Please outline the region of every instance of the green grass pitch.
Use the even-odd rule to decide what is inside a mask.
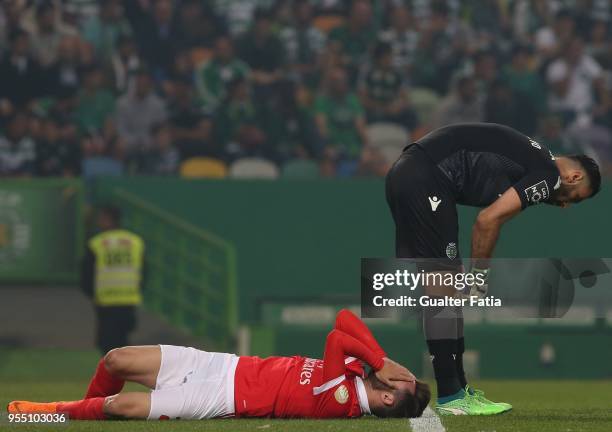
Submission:
[[[278,420],[262,419],[148,422],[142,421],[119,421],[97,422],[71,421],[67,426],[31,425],[7,424],[4,406],[12,399],[22,399],[46,401],[78,399],[82,396],[97,360],[96,353],[45,351],[0,351],[0,430],[5,431],[125,431],[228,431],[278,432],[325,431],[411,431],[410,423],[406,420],[365,418],[356,420]],[[612,381],[480,381],[473,384],[487,392],[488,397],[514,404],[513,412],[496,417],[442,417],[442,423],[448,432],[567,432],[590,431],[612,432]],[[421,432],[430,432],[425,428],[420,428]],[[135,391],[139,387],[129,387]]]

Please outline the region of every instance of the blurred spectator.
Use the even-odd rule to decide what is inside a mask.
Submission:
[[[124,16],[123,6],[121,0],[102,0],[100,3],[100,10],[98,14],[90,18],[83,26],[82,30],[84,39],[94,46],[98,58],[107,61],[112,57],[115,49],[116,43],[120,36],[131,35],[131,29],[130,24]]]
[[[418,34],[415,30],[414,24],[408,8],[403,5],[398,5],[393,8],[390,13],[391,27],[380,34],[379,38],[384,41],[391,44],[393,55],[393,65],[401,74],[409,73],[414,62],[418,43]]]
[[[265,108],[256,106],[247,80],[243,78],[237,78],[228,84],[227,95],[216,114],[215,123],[216,141],[222,145],[224,150],[231,159],[248,156],[263,156],[273,158],[273,151],[269,147],[268,137],[266,131],[267,118]]]
[[[118,99],[115,115],[115,121],[118,134],[126,144],[126,153],[131,154],[144,152],[151,147],[151,130],[153,126],[166,120],[167,115],[165,103],[154,91],[152,78],[148,70],[141,68],[135,75],[135,88]]]
[[[47,116],[53,120],[60,131],[61,139],[70,140],[76,139],[78,134],[78,129],[76,125],[76,116],[75,112],[78,105],[78,89],[71,87],[59,87],[54,98],[46,113]]]
[[[356,80],[359,67],[367,61],[368,51],[372,42],[376,40],[376,35],[373,20],[372,6],[369,0],[354,0],[351,5],[347,23],[332,30],[329,35],[329,39],[332,51],[342,59],[342,63],[348,68],[350,81],[352,84]]]
[[[537,129],[537,123],[538,117],[534,106],[520,93],[516,93],[502,80],[495,80],[490,86],[484,109],[485,114],[484,121],[489,122],[503,124],[512,127],[525,134],[530,136],[534,135]]]
[[[347,73],[341,68],[336,68],[329,72],[325,91],[316,98],[314,106],[315,118],[318,132],[324,143],[324,154],[326,158],[336,161],[344,159],[355,160],[359,159],[363,147],[367,145],[366,122],[363,108],[356,94],[350,91]]]
[[[174,144],[179,151],[182,160],[195,156],[216,156],[216,149],[213,143],[212,129],[213,125],[209,115],[206,115],[198,105],[193,87],[188,79],[179,77],[172,81],[169,102],[168,100],[169,120],[172,127],[172,132]]]
[[[547,26],[539,29],[535,34],[535,46],[543,60],[545,62],[561,54],[564,47],[567,46],[575,35],[576,25],[573,15],[569,10],[560,10],[555,16],[554,21],[552,26]]]
[[[186,0],[181,2],[178,9],[177,44],[182,48],[207,47],[212,47],[216,38],[223,30],[223,26],[220,18],[216,16],[212,8],[200,0]]]
[[[65,36],[60,40],[56,59],[48,66],[44,72],[46,76],[45,85],[45,93],[49,95],[56,96],[66,88],[77,90],[81,84],[80,75],[80,70],[82,66],[79,46],[81,42],[76,36]]]
[[[156,80],[167,77],[169,70],[173,65],[178,46],[177,31],[174,20],[174,3],[170,0],[151,0],[151,10],[137,9],[132,20],[134,27],[135,37],[141,54],[143,59],[148,66],[152,68],[153,74]]]
[[[326,42],[326,36],[320,30],[313,26],[313,6],[309,0],[296,0],[293,5],[294,13],[293,20],[281,30],[280,35],[284,45],[288,65],[292,74],[296,76],[299,80],[309,85],[316,85],[316,75],[317,71],[320,66],[320,57]]]
[[[269,10],[261,9],[257,9],[254,14],[254,21],[252,29],[243,35],[238,41],[237,46],[237,50],[239,57],[247,63],[251,69],[251,79],[253,83],[255,93],[262,89],[262,93],[269,94],[270,86],[276,83],[280,80],[284,59],[284,51],[283,46],[279,38],[272,33],[272,14]]]
[[[600,20],[607,20],[610,18],[611,6],[609,0],[574,0],[567,5],[572,8],[572,14],[574,15],[576,23],[576,29],[578,33],[583,36],[587,35],[590,31],[595,21]]]
[[[114,113],[115,107],[115,99],[112,93],[107,87],[105,81],[105,77],[99,66],[95,65],[90,65],[83,72],[83,86],[79,96],[78,105],[76,109],[76,122],[81,132],[100,130],[109,116]]]
[[[593,21],[592,26],[588,34],[589,36],[587,41],[586,50],[587,54],[594,58],[600,65],[609,71],[612,67],[612,43],[610,38],[611,34],[610,29],[610,20],[598,19]]]
[[[515,37],[519,43],[525,43],[529,42],[532,36],[538,29],[545,28],[548,23],[552,21],[554,13],[554,4],[549,0],[515,0],[512,5],[512,10],[513,32]]]
[[[252,21],[255,10],[258,8],[270,9],[274,4],[274,0],[214,0],[215,6],[217,13],[225,17],[227,21],[229,31],[234,38],[247,31]]]
[[[313,158],[318,157],[321,149],[318,141],[314,122],[308,102],[307,92],[304,88],[290,81],[283,81],[279,87],[279,93],[278,106],[273,109],[274,115],[266,119],[266,128],[270,135],[270,140],[274,148],[275,157],[279,162],[299,158]]]
[[[100,0],[62,0],[64,16],[69,23],[73,25],[86,22],[100,13]]]
[[[41,96],[41,89],[43,80],[43,76],[41,68],[37,61],[30,54],[30,48],[29,37],[25,31],[21,30],[15,30],[9,37],[10,48],[0,63],[0,77],[2,77],[2,82],[0,86],[0,104],[7,104],[16,109],[24,106],[28,104],[35,98]]]
[[[31,35],[31,39],[32,51],[39,64],[44,67],[48,66],[55,62],[62,40],[67,36],[74,36],[76,32],[68,30],[65,26],[59,26],[57,22],[57,12],[53,4],[49,3],[41,3],[36,7],[35,26]]]
[[[125,145],[117,133],[114,123],[109,118],[104,124],[103,128],[99,131],[91,133],[86,133],[81,136],[81,149],[83,157],[83,165],[87,164],[88,161],[101,158],[112,160],[121,166],[121,171],[123,171],[123,167],[124,151]],[[83,171],[85,175],[85,169]]]
[[[35,174],[36,144],[28,130],[28,117],[24,112],[18,111],[9,116],[5,133],[0,136],[0,176],[30,176]]]
[[[413,81],[415,85],[428,87],[440,94],[446,94],[453,74],[461,62],[466,45],[465,35],[455,26],[451,26],[449,16],[449,8],[443,3],[435,3],[430,19],[425,27],[420,31],[416,56],[413,69]]]
[[[10,44],[10,35],[19,30],[23,30],[21,22],[23,13],[24,6],[23,3],[16,1],[4,1],[0,3],[0,56],[3,56],[6,52],[6,50]]]
[[[169,175],[176,174],[179,168],[180,156],[178,150],[173,144],[173,137],[171,124],[166,123],[160,123],[152,128],[153,141],[152,147],[144,156],[140,172],[152,175]]]
[[[80,170],[80,152],[77,142],[65,139],[62,135],[60,127],[51,119],[43,119],[41,127],[41,132],[42,138],[37,142],[36,151],[36,175],[45,177],[52,176],[57,177],[78,175]]]
[[[501,45],[510,30],[511,22],[506,12],[507,8],[503,7],[501,2],[496,0],[491,1],[473,0],[462,0],[463,8],[462,13],[470,17],[469,20],[474,36],[473,45],[478,49],[493,49],[495,45]]]
[[[117,41],[117,47],[110,61],[110,73],[113,78],[114,86],[116,92],[122,94],[134,88],[134,76],[141,67],[142,63],[139,54],[137,53],[135,41],[129,36],[120,36]]]
[[[498,74],[497,59],[493,51],[489,50],[480,50],[474,54],[472,68],[469,73],[474,77],[478,94],[481,99],[483,99],[487,96],[487,92],[489,88],[497,78]]]
[[[368,122],[389,122],[396,123],[408,130],[412,130],[416,125],[417,120],[414,112],[410,109],[408,91],[402,78],[402,74],[392,67],[392,47],[387,43],[381,42],[376,45],[373,54],[373,65],[365,71],[360,84],[360,99],[365,108]]]
[[[592,118],[590,110],[594,110],[595,115],[607,112],[608,106],[608,93],[605,87],[601,66],[590,56],[584,53],[584,44],[580,38],[573,38],[565,49],[564,55],[553,62],[547,69],[547,80],[551,91],[549,95],[549,107],[552,111],[562,114],[566,124],[575,120],[581,122],[589,122]]]
[[[226,96],[226,91],[228,83],[236,79],[246,78],[249,73],[249,68],[243,61],[235,57],[233,42],[227,35],[218,37],[215,43],[213,58],[202,64],[200,68],[196,71],[196,86],[200,103],[205,111],[211,113],[216,109]]]
[[[454,91],[446,97],[443,100],[433,116],[432,127],[435,128],[451,124],[466,122],[478,122],[483,121],[484,117],[483,103],[478,96],[475,80],[472,76],[462,76],[457,79]]]
[[[532,51],[524,45],[518,45],[513,50],[510,63],[504,68],[502,75],[504,80],[510,87],[512,91],[528,99],[524,101],[534,107],[537,113],[541,113],[545,111],[546,107],[546,90],[545,85],[541,77],[533,68],[531,58]]]
[[[549,115],[542,118],[538,134],[536,140],[544,145],[555,155],[579,153],[576,143],[569,138],[568,134],[564,133],[562,121],[558,116],[553,115]]]

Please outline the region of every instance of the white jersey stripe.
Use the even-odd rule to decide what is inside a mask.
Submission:
[[[345,376],[344,374],[340,376],[325,383],[320,386],[316,387],[313,388],[313,395],[317,395],[322,393],[334,387],[339,384],[345,380]]]

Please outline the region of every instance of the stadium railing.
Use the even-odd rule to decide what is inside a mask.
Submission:
[[[143,237],[145,244],[145,263],[143,293],[146,307],[162,316],[174,325],[186,329],[194,335],[202,338],[219,350],[229,350],[234,347],[237,324],[236,255],[233,244],[217,236],[187,222],[125,190],[115,189],[113,196],[124,212],[124,226]]]

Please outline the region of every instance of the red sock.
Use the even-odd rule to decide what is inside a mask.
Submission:
[[[111,375],[106,369],[104,363],[104,359],[101,359],[98,365],[95,373],[89,385],[85,398],[86,399],[98,397],[104,397],[114,395],[120,392],[124,386],[125,380],[117,378]]]
[[[78,401],[57,403],[57,413],[64,413],[68,414],[69,418],[75,420],[102,420],[106,418],[103,412],[103,407],[105,399],[104,397],[94,397],[96,398],[85,399]]]

